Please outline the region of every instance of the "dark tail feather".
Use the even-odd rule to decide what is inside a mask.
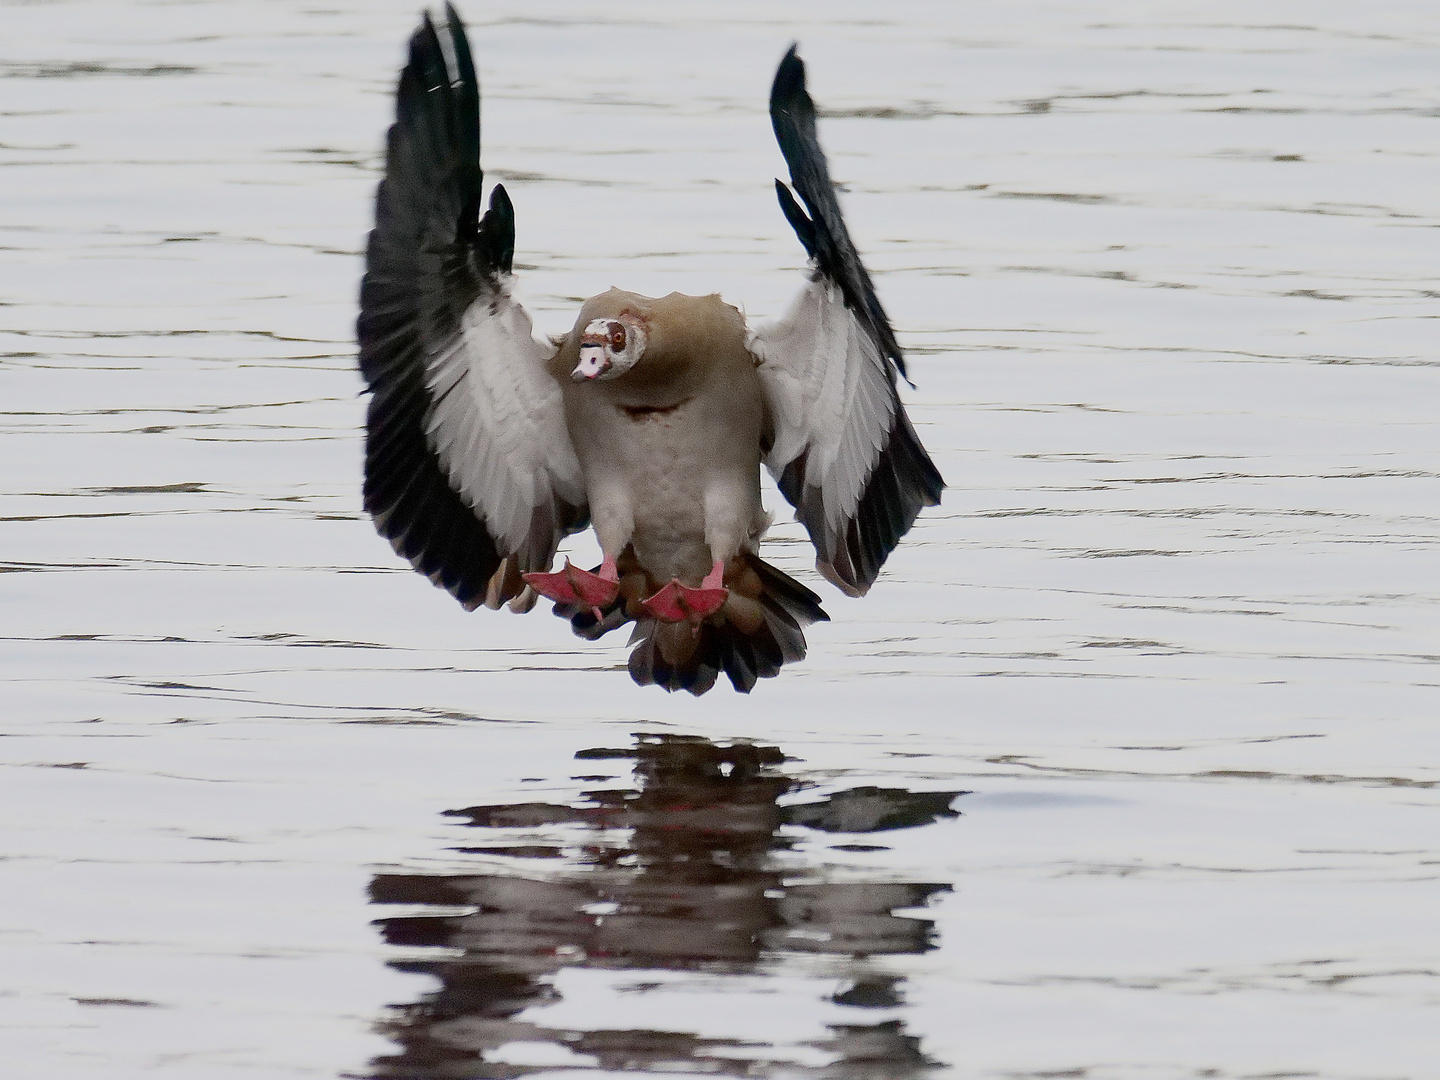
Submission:
[[[820,606],[820,596],[776,568],[752,554],[747,556],[751,568],[759,577],[761,585],[760,601],[767,611],[786,618],[798,628],[819,621],[829,621],[829,617]],[[800,644],[799,654],[785,659],[801,659],[804,655],[804,634],[797,634]]]
[[[729,605],[696,629],[686,624],[666,624],[647,617],[637,620],[631,640],[634,647],[629,662],[630,674],[638,685],[658,685],[669,691],[686,690],[697,697],[712,688],[722,670],[739,693],[750,693],[758,679],[775,677],[785,663],[802,660],[807,650],[802,627],[828,618],[814,592],[754,555],[747,555],[749,567],[759,582],[758,595],[734,590],[734,609]],[[624,615],[606,611],[598,622],[591,612],[576,613],[570,618],[577,634],[598,637],[612,617],[620,619],[607,629],[626,621]]]
[[[592,608],[556,602],[553,607],[554,614],[570,621],[574,634],[590,641],[597,640],[605,634],[625,624],[631,618],[626,612],[624,596],[618,596],[609,606],[601,610],[601,617],[597,619]],[[598,567],[591,572],[598,572]]]

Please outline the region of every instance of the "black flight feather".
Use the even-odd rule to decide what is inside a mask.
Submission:
[[[906,375],[903,355],[859,253],[848,232],[816,131],[816,109],[806,89],[804,65],[793,44],[781,61],[772,86],[770,112],[775,135],[790,172],[791,183],[805,205],[803,210],[784,183],[776,179],[777,196],[783,213],[821,276],[838,286],[848,309],[883,357],[895,366],[890,376],[894,421],[854,513],[840,537],[828,536],[825,526],[827,515],[819,478],[810,483],[805,453],[786,464],[778,481],[780,491],[796,509],[820,556],[843,582],[859,593],[866,592],[902,536],[909,530],[922,507],[938,505],[945,484],[909,422],[895,387],[895,372]]]
[[[511,269],[514,247],[514,211],[502,186],[493,189],[488,213],[480,217],[483,176],[480,165],[479,88],[467,37],[456,11],[446,4],[446,21],[438,29],[427,15],[409,43],[409,55],[397,90],[396,121],[387,134],[386,174],[376,193],[376,226],[369,236],[357,331],[360,367],[372,394],[367,413],[364,503],[378,530],[421,573],[471,608],[484,601],[487,582],[499,567],[502,556],[481,520],[456,492],[426,438],[425,421],[432,404],[425,382],[425,342],[441,342],[459,334],[464,311]]]
[[[776,180],[782,211],[821,273],[841,287],[847,306],[855,314],[885,356],[893,362],[902,375],[906,374],[903,356],[859,254],[847,230],[817,135],[815,106],[805,87],[805,67],[792,44],[779,66],[771,89],[770,114],[777,141],[790,171],[792,185],[809,211],[808,220],[782,183]]]

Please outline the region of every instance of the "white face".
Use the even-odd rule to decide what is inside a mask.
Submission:
[[[637,363],[644,349],[646,337],[644,329],[636,320],[626,319],[596,319],[587,324],[582,336],[578,363],[570,375],[576,382],[612,379],[626,372]]]

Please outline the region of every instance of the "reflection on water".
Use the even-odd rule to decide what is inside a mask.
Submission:
[[[400,1051],[372,1063],[379,1077],[514,1077],[561,1066],[753,1076],[905,1077],[937,1066],[904,1025],[902,975],[884,960],[933,948],[933,922],[901,910],[920,906],[949,885],[932,882],[834,881],[791,849],[809,831],[860,833],[919,827],[956,814],[948,805],[959,793],[864,787],[782,807],[779,800],[801,786],[782,771],[784,756],[777,748],[744,744],[721,746],[700,738],[641,736],[632,749],[580,751],[579,759],[633,758],[634,788],[588,791],[579,805],[523,803],[451,810],[481,834],[459,850],[484,861],[474,874],[378,874],[370,884],[373,902],[449,909],[380,919],[385,942],[408,949],[392,966],[437,977],[441,988],[400,1009],[384,1027]],[[726,994],[785,994],[770,1018],[782,1034],[769,1034],[763,1021],[742,1032],[721,1031],[728,1018],[705,1011],[705,1003]],[[579,1027],[546,1018],[572,992],[592,992]],[[811,1034],[786,1035],[791,1018],[820,1016]],[[797,1006],[797,979],[819,1008]],[[564,978],[584,971],[602,976],[591,981]]]

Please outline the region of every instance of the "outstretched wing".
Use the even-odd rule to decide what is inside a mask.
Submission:
[[[446,22],[437,28],[427,15],[412,39],[397,93],[396,121],[388,133],[386,171],[376,196],[376,225],[369,238],[357,329],[361,369],[372,393],[367,416],[364,503],[378,530],[410,564],[469,608],[522,595],[521,572],[548,568],[561,537],[584,526],[587,516],[581,471],[565,427],[560,388],[544,367],[555,347],[535,339],[529,314],[508,293],[514,245],[514,213],[503,187],[496,185],[483,220],[479,214],[483,177],[479,163],[479,93],[466,34],[452,6],[446,5]]]
[[[765,462],[812,538],[820,572],[849,595],[864,595],[922,507],[938,505],[944,483],[914,431],[897,393],[896,376],[905,374],[903,356],[859,254],[848,234],[816,133],[816,112],[805,86],[804,66],[793,45],[779,66],[771,92],[770,111],[776,137],[805,210],[782,181],[775,181],[781,208],[812,260],[813,274],[786,315],[751,332],[749,342],[766,395],[772,440]]]

